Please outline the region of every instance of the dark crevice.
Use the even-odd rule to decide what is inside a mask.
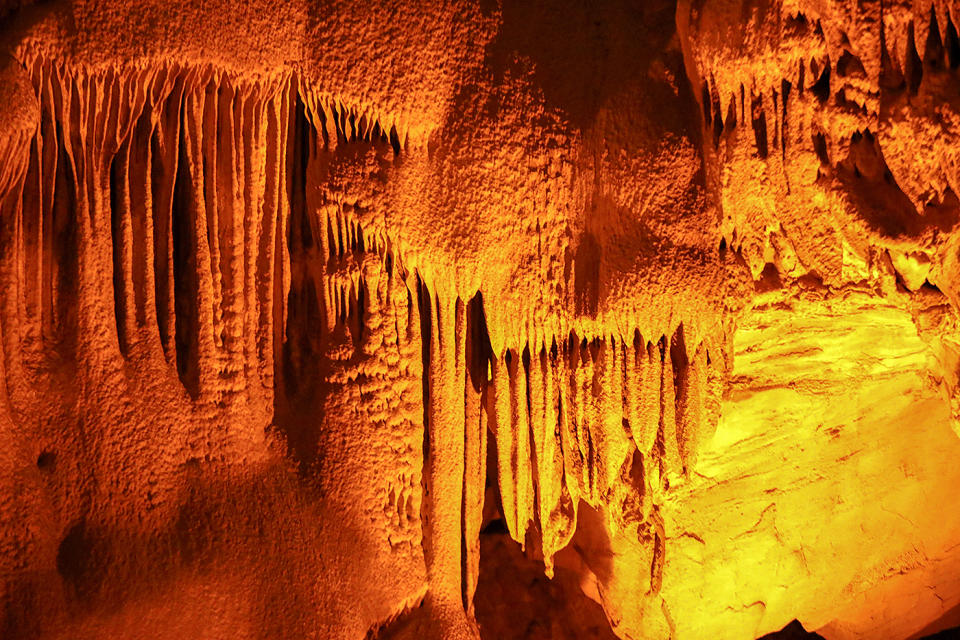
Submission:
[[[838,77],[866,78],[866,71],[860,59],[848,51],[845,50],[837,62],[836,69]]]
[[[754,285],[756,291],[760,293],[778,290],[782,288],[782,282],[777,266],[770,262],[766,263]]]
[[[944,47],[946,51],[946,58],[949,69],[956,69],[960,64],[960,39],[952,19],[948,13],[948,19]]]
[[[395,126],[392,126],[389,133],[389,140],[392,148],[394,152],[395,157],[400,155],[401,151],[401,145],[399,137]]]
[[[148,285],[153,274],[154,265],[148,259],[151,249],[147,244],[152,242],[150,227],[148,221],[152,214],[147,208],[147,203],[152,200],[153,194],[149,192],[151,177],[151,159],[149,153],[153,124],[154,110],[148,106],[143,111],[138,118],[127,143],[131,151],[128,176],[129,186],[131,238],[131,277],[133,284],[132,308],[127,312],[134,314],[135,326],[139,328],[148,326],[148,308],[147,298],[155,293]]]
[[[421,344],[421,352],[422,372],[421,381],[422,385],[423,447],[422,451],[424,471],[429,467],[430,453],[430,408],[431,404],[430,383],[432,335],[432,319],[430,293],[418,274],[416,278],[416,285],[417,301],[419,309]],[[428,474],[422,474],[423,491],[423,499],[422,516],[426,526],[426,517],[430,492]]]
[[[288,197],[290,202],[289,247],[290,252],[299,251],[309,251],[317,245],[312,223],[312,216],[307,212],[306,196],[308,185],[308,167],[312,145],[317,136],[317,132],[307,118],[305,105],[297,94],[295,102],[294,123],[292,130],[292,150],[290,156],[290,171],[291,179],[288,183],[289,189]]]
[[[499,517],[488,522],[481,531],[481,535],[486,534],[502,534],[509,535],[509,531],[503,518]]]
[[[36,463],[37,466],[40,470],[48,472],[53,470],[56,460],[56,455],[54,452],[45,450],[39,454]]]
[[[732,94],[728,105],[727,116],[725,120],[725,128],[731,130],[735,128],[737,124],[736,107],[736,102],[735,98]]]
[[[941,209],[928,211],[922,218],[917,215],[916,208],[894,180],[875,136],[869,129],[855,133],[851,137],[848,156],[839,161],[834,168],[835,176],[845,188],[847,194],[862,220],[872,229],[888,237],[917,236],[924,226],[939,226],[945,229],[951,225],[955,211],[948,206]]]
[[[908,90],[911,94],[917,95],[923,74],[923,65],[916,48],[913,23],[908,26],[907,57],[905,65],[904,73]]]
[[[754,133],[757,154],[761,159],[765,159],[768,155],[767,126],[766,118],[762,103],[762,96],[757,95],[752,98],[751,104],[752,118],[752,125]]]
[[[645,477],[643,460],[643,456],[638,449],[634,448],[630,461],[629,478],[630,485],[635,489],[641,498],[645,492]]]
[[[719,141],[724,129],[724,125],[723,121],[719,96],[715,82],[711,94],[711,106],[713,114],[712,124],[713,126],[713,139],[715,148],[719,146]]]
[[[821,133],[816,133],[812,136],[813,148],[821,164],[821,166],[826,167],[830,166],[830,162],[825,134]]]
[[[328,125],[328,121],[325,109],[320,108],[310,112],[319,122],[319,126],[315,130],[317,131],[319,139],[322,139],[324,151],[330,151],[330,139]],[[302,101],[299,92],[297,93],[298,102]]]
[[[810,89],[822,104],[828,100],[830,93],[830,62],[828,58],[826,63],[818,79]]]
[[[809,29],[809,23],[804,13],[799,12],[795,15],[788,15],[784,21],[784,35],[787,37],[801,38],[807,36]]]
[[[151,176],[151,191],[154,195],[153,218],[153,240],[154,298],[159,336],[165,352],[171,343],[173,329],[170,325],[167,312],[172,294],[169,285],[170,278],[168,256],[171,238],[170,209],[162,206],[165,194],[163,189],[164,175],[173,169],[164,166],[162,151],[164,144],[160,139],[159,129],[154,131],[150,138],[151,156],[155,160]],[[165,144],[170,144],[169,139]]]
[[[489,476],[492,471],[496,482],[496,455],[491,462],[489,458],[492,437],[487,437],[482,432],[491,421],[488,412],[488,373],[492,359],[492,352],[483,305],[482,295],[478,292],[463,308],[466,338],[465,345],[466,382],[467,386],[465,398],[467,412],[465,443],[474,442],[478,448],[482,441],[487,449],[476,453],[484,458],[480,461],[485,473],[483,495],[480,504],[480,522],[477,526],[482,527],[483,513],[490,507],[487,503],[489,496],[486,488],[490,482]],[[470,542],[467,538],[468,530],[476,523],[469,520],[478,516],[468,508],[469,493],[466,487],[471,479],[476,480],[478,475],[471,469],[471,450],[468,446],[465,451],[467,466],[464,470],[465,486],[461,513],[464,523],[461,544],[461,583],[464,587],[461,593],[465,610],[471,610],[473,604],[468,600],[469,582]],[[468,403],[478,403],[471,407]]]
[[[123,266],[123,218],[127,185],[122,176],[123,167],[122,163],[128,160],[127,152],[129,142],[125,142],[114,156],[110,165],[110,177],[109,186],[111,227],[112,261],[113,273],[112,277],[115,319],[115,323],[120,350],[125,356],[128,350],[129,338],[125,331],[127,309],[125,309]]]
[[[906,81],[902,71],[899,66],[895,64],[887,49],[884,32],[881,30],[881,72],[879,80],[879,85],[882,92],[898,93],[906,88]]]
[[[527,424],[528,426],[532,424],[531,387],[530,384],[531,357],[529,346],[529,344],[526,344],[521,355],[521,360],[524,373],[524,379],[526,387],[525,400],[526,400]]]
[[[845,88],[838,91],[835,97],[835,103],[838,108],[845,109],[852,113],[860,113],[864,115],[867,115],[866,107],[859,104],[854,100],[847,98],[846,90]]]
[[[50,279],[50,315],[53,333],[74,341],[76,322],[76,305],[69,303],[77,297],[76,275],[79,271],[76,224],[74,214],[77,203],[77,177],[72,166],[64,144],[64,132],[59,120],[56,124],[58,145],[55,182],[52,206],[52,232],[51,263],[55,259],[60,261],[61,266]]]
[[[193,200],[193,185],[189,169],[186,136],[181,132],[178,141],[178,161],[173,193],[173,203],[171,217],[172,233],[175,323],[175,348],[177,372],[182,383],[193,399],[199,395],[199,373],[198,350],[199,345],[198,312],[199,287],[197,262],[194,248],[195,242],[195,232],[194,225],[197,214]]]
[[[702,85],[701,96],[701,100],[705,124],[709,126],[712,124],[712,106],[709,89],[707,84],[705,81]]]
[[[359,278],[356,293],[356,304],[354,308],[353,327],[353,343],[358,353],[360,353],[364,337],[366,310],[368,306],[368,293],[364,278]]]
[[[671,340],[669,356],[672,364],[674,380],[675,415],[678,417],[676,438],[679,446],[683,448],[686,441],[686,434],[682,432],[685,426],[685,420],[679,419],[683,414],[689,394],[689,364],[686,345],[684,328],[682,323],[675,332]],[[681,458],[684,462],[682,471],[686,475],[685,451],[681,451]]]
[[[654,512],[654,526],[655,530],[654,537],[653,551],[650,569],[650,595],[658,595],[662,587],[663,572],[665,563],[665,538],[663,525],[658,513]]]
[[[393,274],[394,261],[392,252],[389,250],[384,251],[384,270],[388,278],[392,278]]]
[[[781,83],[782,106],[781,107],[781,150],[785,159],[786,147],[786,129],[788,120],[787,115],[789,97],[792,89],[792,83],[784,79]]]
[[[493,357],[493,352],[489,336],[486,320],[482,294],[478,292],[467,304],[467,331],[471,348],[468,360],[468,367],[469,380],[476,392],[480,393],[485,389],[487,381],[487,373]]]
[[[944,65],[944,46],[941,37],[935,10],[931,6],[929,28],[924,50],[923,60],[926,65],[933,69],[941,69]]]
[[[326,318],[338,314],[337,309],[326,309],[326,299],[321,293],[321,284],[312,265],[325,259],[318,252],[329,229],[319,225],[322,218],[308,206],[307,191],[311,164],[318,145],[322,144],[320,134],[308,117],[305,104],[295,96],[288,133],[287,181],[286,190],[290,209],[285,238],[289,257],[290,279],[285,308],[280,307],[284,295],[281,288],[274,291],[275,330],[274,418],[272,428],[283,434],[290,455],[297,464],[297,472],[303,479],[321,472],[328,460],[319,426],[326,423],[326,398],[336,391],[336,385],[330,383],[330,372],[340,364],[329,354],[330,341],[342,337],[343,326],[338,318],[333,337],[327,330]],[[278,230],[277,241],[285,240]]]
[[[332,214],[325,217],[327,222],[325,232],[327,236],[327,243],[330,248],[327,268],[333,270],[338,261],[339,255],[338,246],[336,241],[337,239],[334,229],[334,222]]]

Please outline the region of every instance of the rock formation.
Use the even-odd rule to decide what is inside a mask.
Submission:
[[[679,0],[572,2],[225,1],[0,1],[0,635],[4,638],[725,638],[754,639],[794,623],[830,639],[918,637],[960,623],[960,465],[960,154],[960,5],[940,0]]]

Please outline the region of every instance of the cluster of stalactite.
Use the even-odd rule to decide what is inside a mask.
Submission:
[[[779,41],[787,44],[777,56],[752,70],[752,75],[736,75],[704,63],[701,101],[707,126],[712,130],[714,147],[719,146],[724,131],[730,131],[740,123],[749,124],[753,133],[754,153],[766,160],[772,147],[779,148],[782,162],[788,143],[820,145],[816,150],[826,165],[846,151],[852,134],[878,128],[878,120],[884,107],[881,97],[888,103],[902,93],[917,95],[925,72],[934,75],[960,67],[960,42],[949,7],[936,3],[924,11],[918,10],[916,19],[911,15],[898,15],[889,21],[896,29],[880,40],[880,48],[864,47],[859,56],[853,52],[850,37],[844,32],[830,33],[831,24],[824,25],[821,19],[811,19],[801,12],[784,19],[780,25]]]
[[[53,344],[83,362],[97,361],[87,350],[99,346],[96,334],[107,330],[115,347],[127,357],[144,352],[160,355],[174,366],[191,396],[224,403],[240,389],[271,389],[278,311],[281,315],[285,282],[283,233],[287,214],[285,145],[290,105],[282,84],[238,84],[210,70],[170,68],[91,72],[37,61],[32,69],[41,115],[40,125],[30,145],[25,169],[5,198],[3,271],[5,283],[4,333],[8,359],[39,358]],[[108,309],[115,322],[101,321]]]
[[[716,38],[728,18],[689,11],[694,26],[685,46],[696,66],[701,89],[699,96],[709,141],[704,151],[717,159],[725,241],[741,254],[757,279],[769,263],[791,278],[811,274],[831,283],[867,280],[880,263],[891,262],[913,291],[923,282],[926,274],[907,273],[902,266],[905,255],[921,255],[924,262],[935,261],[934,238],[956,225],[958,179],[952,163],[935,159],[954,156],[950,142],[955,117],[953,77],[960,60],[960,46],[953,3],[939,1],[918,3],[836,3],[827,8],[802,3],[796,7],[757,12],[743,33],[764,33],[774,45],[757,53],[746,40],[728,46]],[[930,281],[942,289],[955,289],[948,265]],[[813,234],[826,240],[810,243]]]
[[[325,155],[345,144],[377,144],[388,157],[404,153],[403,137],[384,118],[349,109],[310,88],[293,74],[257,80],[242,79],[208,68],[169,67],[89,70],[67,67],[36,58],[27,65],[37,97],[39,124],[20,140],[4,140],[0,242],[0,298],[5,375],[14,390],[67,362],[84,371],[153,361],[177,376],[189,406],[210,415],[241,406],[278,423],[310,408],[311,399],[337,390],[356,389],[357,416],[383,426],[383,447],[404,451],[408,460],[422,444],[422,468],[407,462],[377,508],[391,545],[423,545],[432,598],[469,607],[477,581],[488,446],[494,448],[502,514],[512,537],[524,544],[534,539],[548,567],[576,530],[578,504],[603,506],[620,528],[637,526],[639,537],[663,548],[656,496],[689,469],[701,441],[716,424],[725,361],[719,348],[687,343],[682,325],[651,337],[634,328],[598,335],[542,336],[495,353],[490,345],[482,290],[466,297],[408,265],[383,230],[362,226],[357,204],[340,201],[321,190]],[[322,454],[304,436],[290,433],[290,450],[307,471],[323,472]],[[345,430],[356,416],[345,412],[323,418]],[[27,404],[12,398],[13,415],[29,413]]]

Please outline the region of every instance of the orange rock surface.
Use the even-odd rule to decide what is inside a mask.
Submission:
[[[960,439],[960,155],[960,4],[923,0],[399,1],[0,0],[0,638],[443,638],[749,639],[804,628],[831,639],[920,637],[960,623]]]

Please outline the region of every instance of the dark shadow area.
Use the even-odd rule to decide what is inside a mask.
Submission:
[[[562,109],[576,127],[587,128],[594,121],[601,106],[626,85],[631,84],[646,70],[656,53],[664,50],[674,32],[675,3],[669,0],[639,3],[575,1],[567,3],[560,12],[553,3],[540,1],[504,1],[502,8],[502,24],[498,35],[488,50],[488,66],[499,80],[517,59],[532,61],[535,85],[542,90],[548,106]]]
[[[182,132],[178,139],[178,160],[173,192],[173,203],[171,215],[174,313],[175,325],[171,331],[174,335],[177,371],[183,385],[193,399],[199,396],[199,302],[200,288],[196,250],[196,220],[199,213],[193,194],[197,192],[198,186],[194,184],[189,168],[190,157],[186,137]]]
[[[799,621],[794,620],[779,631],[762,636],[759,640],[824,640],[823,636],[814,632],[807,632]],[[940,631],[932,635],[914,635],[910,640],[952,640],[960,637],[960,626]],[[927,629],[938,628],[938,623],[949,618],[954,623],[960,620],[960,606],[948,612],[944,617],[930,625]]]
[[[483,640],[548,640],[571,640],[587,638],[602,640],[616,640],[601,606],[583,594],[579,586],[579,577],[572,571],[557,566],[553,580],[545,576],[542,561],[529,557],[496,520],[489,523],[481,535],[480,575],[475,599],[476,615]]]
[[[942,616],[922,629],[914,636],[909,640],[951,640],[960,638],[960,604],[949,610]]]
[[[960,626],[944,630],[932,635],[925,636],[920,640],[954,640],[960,638]]]
[[[953,228],[960,217],[960,202],[949,188],[942,200],[928,203],[920,217],[915,206],[899,187],[886,163],[878,142],[870,130],[852,135],[848,157],[838,163],[835,170],[835,177],[838,185],[847,195],[854,208],[872,230],[885,237],[919,237],[931,229],[946,232]]]
[[[779,631],[764,635],[757,640],[823,640],[823,636],[816,633],[806,631],[800,622],[795,619]]]

